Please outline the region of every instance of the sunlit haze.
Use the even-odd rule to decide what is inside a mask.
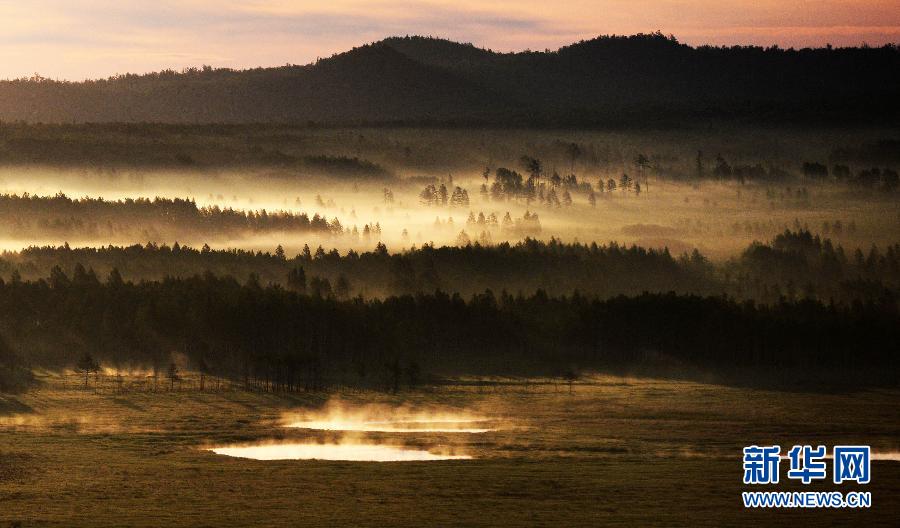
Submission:
[[[744,44],[794,46],[881,44],[900,41],[900,11],[895,0],[828,0],[809,2],[711,0],[663,1],[572,0],[562,9],[556,4],[533,0],[503,1],[447,1],[429,0],[366,2],[359,0],[338,0],[330,2],[262,0],[196,0],[145,2],[126,0],[115,2],[87,0],[38,0],[31,2],[0,1],[0,78],[17,78],[38,73],[45,77],[78,80],[131,72],[138,73],[206,64],[218,67],[244,68],[306,63],[386,36],[413,34],[437,36],[497,50],[550,49],[603,34],[628,34],[660,30],[690,44]]]
[[[496,430],[496,427],[489,427],[493,422],[477,414],[457,410],[439,409],[421,409],[406,407],[393,408],[389,406],[377,405],[356,406],[347,404],[339,400],[331,400],[323,409],[316,412],[298,412],[288,413],[285,417],[285,426],[291,428],[333,431],[401,433],[484,433]]]
[[[0,527],[437,526],[895,526],[900,515],[900,151],[900,0],[330,0],[0,0]]]

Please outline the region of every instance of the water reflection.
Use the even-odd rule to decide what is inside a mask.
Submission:
[[[335,444],[286,443],[261,445],[220,447],[209,449],[214,453],[227,456],[260,460],[312,460],[389,462],[412,461],[470,460],[472,456],[437,454],[422,450],[396,446],[346,443]]]

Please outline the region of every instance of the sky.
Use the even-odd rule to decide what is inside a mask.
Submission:
[[[790,47],[900,43],[900,0],[565,0],[553,2],[546,0],[332,0],[324,1],[292,0],[0,0],[0,79],[40,75],[51,78],[76,80],[204,65],[239,68],[309,63],[337,52],[394,35],[431,35],[497,50],[550,49],[603,34],[630,34],[659,30],[689,44],[748,44]]]

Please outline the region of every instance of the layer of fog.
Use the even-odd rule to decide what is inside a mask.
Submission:
[[[283,415],[282,422],[287,427],[292,428],[333,431],[398,433],[484,433],[497,430],[499,421],[469,410],[432,407],[418,407],[407,404],[396,406],[377,404],[355,404],[338,399],[331,399],[321,409],[291,411]]]
[[[553,207],[520,201],[484,200],[478,189],[484,181],[476,172],[457,175],[451,182],[449,176],[438,176],[433,183],[451,188],[458,185],[468,190],[471,204],[467,207],[421,205],[419,195],[427,180],[390,184],[394,202],[386,203],[383,184],[358,185],[293,182],[279,178],[261,179],[259,174],[220,173],[212,174],[155,172],[101,177],[85,172],[33,168],[26,171],[6,169],[0,171],[0,184],[5,193],[51,195],[62,192],[73,198],[89,196],[112,200],[140,197],[193,198],[199,206],[230,207],[241,210],[289,211],[339,220],[347,234],[331,236],[308,233],[269,232],[222,238],[214,234],[159,232],[152,226],[132,226],[120,235],[98,238],[68,234],[19,239],[0,229],[0,250],[15,250],[34,245],[98,246],[153,243],[232,248],[271,251],[281,244],[290,256],[299,253],[304,246],[369,251],[381,240],[391,252],[425,244],[456,245],[469,241],[492,244],[523,239],[523,235],[502,229],[500,222],[508,212],[513,220],[521,220],[526,212],[539,214],[540,231],[527,234],[545,240],[553,237],[568,241],[633,244],[669,249],[674,255],[697,248],[712,258],[732,257],[754,240],[767,240],[785,229],[809,228],[851,248],[894,243],[900,236],[900,222],[884,220],[900,218],[900,205],[896,200],[855,194],[837,186],[806,184],[807,199],[800,200],[794,195],[800,188],[790,184],[771,184],[703,183],[700,188],[647,177],[641,193],[617,191],[599,194],[594,208],[582,193],[572,192],[572,206]],[[603,175],[589,175],[585,179],[595,185]],[[837,223],[845,227],[839,232],[824,232]],[[487,220],[467,223],[470,215]],[[367,224],[374,233],[364,235]]]
[[[45,434],[62,431],[78,434],[144,434],[158,431],[152,427],[135,424],[124,424],[115,417],[106,415],[87,413],[56,412],[39,414],[22,413],[0,416],[0,430],[6,430]]]

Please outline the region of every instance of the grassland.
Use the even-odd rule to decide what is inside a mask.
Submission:
[[[628,526],[847,525],[892,526],[900,509],[900,461],[873,461],[872,480],[873,507],[868,510],[749,511],[741,505],[741,447],[751,444],[871,444],[876,452],[897,452],[900,435],[900,399],[896,390],[781,392],[677,381],[601,376],[582,379],[571,387],[555,380],[507,380],[503,383],[462,383],[397,394],[350,391],[291,394],[255,393],[208,381],[203,393],[189,380],[172,390],[163,381],[155,392],[144,377],[127,378],[121,389],[109,378],[85,391],[77,378],[44,373],[41,386],[25,394],[0,398],[0,526],[222,526],[256,524],[271,526]],[[391,463],[387,462],[263,461],[223,457],[202,449],[214,445],[284,439],[328,441],[336,433],[282,428],[284,412],[321,406],[334,397],[346,403],[380,403],[470,410],[496,419],[500,430],[481,434],[423,433],[362,433],[367,440],[432,449],[448,446],[476,457],[472,460]],[[804,490],[853,490],[854,486],[825,483],[807,485]],[[776,490],[800,488],[783,480]]]

